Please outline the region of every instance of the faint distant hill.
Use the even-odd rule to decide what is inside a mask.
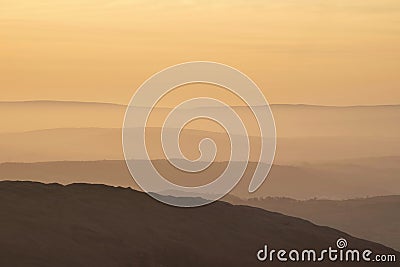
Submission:
[[[341,136],[372,136],[397,137],[400,132],[400,126],[396,122],[400,121],[400,105],[354,106],[345,107],[304,105],[277,104],[271,106],[274,115],[279,137]],[[85,128],[89,127],[106,128],[118,128],[122,127],[126,106],[118,104],[109,103],[62,101],[23,101],[21,102],[0,102],[0,114],[10,114],[0,118],[1,132],[14,132],[60,128]],[[170,112],[170,108],[157,108],[154,112],[154,116],[161,118]],[[248,119],[250,110],[245,107],[235,106],[234,110]],[[219,112],[220,108],[212,107],[203,107],[209,110]],[[138,109],[145,111],[145,106]]]
[[[399,211],[400,203],[400,195],[394,196],[385,196],[366,198],[353,199],[340,201],[328,200],[320,200],[316,199],[304,201],[300,201],[288,198],[254,198],[246,200],[241,199],[231,196],[226,196],[224,200],[234,204],[247,205],[262,208],[266,210],[278,212],[288,215],[303,218],[319,225],[324,225],[338,229],[357,237],[366,239],[384,244],[397,250],[400,250],[400,215]]]
[[[59,128],[22,132],[0,133],[0,162],[27,162],[50,161],[79,161],[110,160],[123,159],[122,144],[122,132],[120,128]],[[377,157],[400,156],[400,132],[397,137],[367,136],[331,136],[282,138],[278,136],[275,163],[289,165],[307,163],[319,163],[325,161],[336,161],[344,159],[367,157]],[[201,130],[190,129],[183,131],[182,147],[188,151],[187,155],[192,156],[197,155],[198,150],[193,148],[194,142],[208,136],[217,142],[224,144],[228,139],[223,134]],[[155,142],[160,140],[160,128],[150,128],[148,131]],[[219,150],[220,154],[226,158],[230,151],[229,149]],[[255,142],[255,148],[261,139],[256,137],[251,137],[251,142]],[[161,155],[160,150],[161,146],[157,146],[157,156]],[[252,161],[256,160],[258,154],[252,154]]]
[[[19,102],[0,102],[0,114],[9,114],[6,116],[1,116],[0,120],[1,126],[1,132],[17,132],[58,128],[100,127],[103,128],[118,128],[122,126],[125,106],[116,104],[91,102],[59,101],[21,101]]]
[[[318,226],[304,220],[250,207],[238,206],[220,202],[198,208],[187,209],[170,207],[154,200],[145,194],[128,189],[94,185],[77,184],[66,186],[54,184],[47,185],[27,182],[0,182],[0,209],[2,216],[0,223],[0,266],[7,266],[133,266],[260,266],[264,264],[271,266],[311,266],[311,263],[287,264],[279,264],[275,262],[261,263],[256,260],[256,253],[265,243],[271,248],[301,249],[312,248],[319,250],[335,245],[336,240],[341,237],[346,238],[350,248],[368,249],[381,254],[395,254],[398,260],[400,253],[376,243],[355,238],[331,228]],[[324,262],[322,266],[364,266],[347,262],[336,263]],[[397,266],[395,262],[383,266]]]
[[[109,103],[54,101],[29,101],[25,102],[0,102],[0,114],[8,114],[0,117],[0,150],[0,162],[12,161],[25,162],[68,160],[84,160],[123,159],[121,133],[126,106]],[[275,163],[289,165],[310,162],[369,157],[400,156],[400,105],[338,107],[303,105],[271,105],[277,128],[277,150]],[[218,129],[201,123],[184,132],[183,148],[190,147],[202,137],[210,137],[222,143],[228,139]],[[167,108],[158,108],[151,114],[156,118],[149,123],[149,138],[156,141],[160,139],[160,124],[171,109]],[[254,147],[259,147],[259,134],[255,129],[256,124],[250,124],[249,133],[255,143]],[[246,120],[252,117],[248,108],[237,106],[233,109]],[[222,109],[214,107],[204,107],[217,113]],[[144,112],[148,108],[140,107],[139,114]],[[198,149],[187,149],[195,154]],[[253,162],[258,155],[252,155]],[[230,154],[225,149],[222,154]]]

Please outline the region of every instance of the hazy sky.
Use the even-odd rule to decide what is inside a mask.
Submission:
[[[207,60],[228,64],[246,73],[260,86],[271,103],[304,103],[332,105],[379,104],[400,104],[400,0],[267,0],[247,1],[243,0],[209,1],[134,1],[76,0],[62,1],[0,0],[0,101],[42,99],[93,101],[128,103],[132,94],[139,85],[152,74],[168,66],[186,61]]]

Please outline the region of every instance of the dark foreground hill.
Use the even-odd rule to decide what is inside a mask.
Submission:
[[[321,227],[304,220],[245,206],[235,206],[222,202],[217,202],[204,207],[187,209],[170,207],[153,200],[145,194],[129,189],[111,187],[100,185],[76,184],[65,186],[54,184],[44,184],[29,182],[0,182],[0,266],[192,266],[275,266],[278,262],[257,262],[256,252],[266,244],[272,249],[296,249],[312,248],[319,250],[335,246],[336,240],[341,237],[346,238],[350,248],[369,249],[375,253],[395,254],[399,260],[400,253],[376,243],[354,238],[342,232],[326,227]],[[357,265],[349,262],[324,262],[322,266],[352,266]],[[312,266],[317,264],[304,262],[301,266]],[[383,266],[397,266],[395,262]],[[365,262],[356,266],[365,266]]]

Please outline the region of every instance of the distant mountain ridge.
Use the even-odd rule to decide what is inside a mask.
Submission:
[[[248,170],[230,194],[243,198],[265,197],[269,196],[278,197],[289,197],[302,200],[314,198],[343,199],[382,195],[400,195],[400,182],[398,178],[400,167],[399,163],[400,157],[393,157],[390,164],[394,167],[381,166],[378,160],[374,165],[367,162],[360,164],[350,164],[339,167],[335,165],[313,165],[297,166],[273,165],[270,174],[259,190],[251,194],[247,190],[252,174],[251,170],[256,166],[256,162],[250,162]],[[101,161],[70,161],[23,163],[0,163],[0,180],[19,180],[38,181],[47,183],[54,182],[65,184],[80,182],[130,187],[137,189],[139,188],[134,182],[123,160],[105,160]],[[226,162],[216,162],[208,175],[200,174],[196,176],[201,181],[212,178],[225,169]],[[161,170],[165,170],[168,163],[164,160],[156,160],[152,162]],[[179,173],[170,179],[179,182],[190,180],[183,174]],[[171,176],[169,171],[165,174]],[[383,160],[388,162],[388,157]],[[192,179],[195,183],[198,179]]]
[[[126,107],[126,105],[122,104],[107,102],[102,102],[82,101],[77,101],[57,100],[25,100],[21,101],[0,101],[0,105],[5,104],[11,105],[14,104],[50,104],[71,105],[98,105],[113,106]]]

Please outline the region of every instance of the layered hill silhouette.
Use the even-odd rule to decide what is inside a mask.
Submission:
[[[337,107],[302,105],[271,105],[277,128],[277,151],[274,165],[267,180],[255,194],[248,195],[247,188],[258,157],[251,155],[249,170],[231,194],[230,202],[259,208],[236,206],[221,202],[197,209],[185,210],[162,205],[142,193],[129,189],[72,183],[87,183],[138,188],[131,177],[123,160],[121,141],[121,130],[126,106],[108,103],[55,101],[27,101],[23,102],[0,102],[0,113],[8,115],[0,117],[0,180],[24,180],[63,184],[46,185],[28,182],[0,182],[0,266],[252,266],[258,263],[254,255],[265,243],[276,248],[300,248],[314,246],[318,249],[333,246],[339,236],[345,237],[351,246],[370,248],[383,253],[391,253],[391,249],[352,237],[327,227],[320,227],[303,220],[266,211],[270,210],[305,219],[398,249],[398,220],[396,216],[397,198],[373,198],[364,200],[332,201],[313,200],[301,201],[265,197],[288,197],[297,199],[326,198],[339,200],[358,197],[400,194],[399,174],[400,170],[400,105]],[[182,130],[181,146],[191,160],[198,156],[197,143],[206,136],[226,147],[227,137],[218,129],[200,124]],[[154,111],[154,118],[146,129],[152,141],[160,140],[160,127],[156,125],[171,109],[162,106]],[[185,175],[169,171],[167,161],[158,158],[162,151],[158,149],[152,158],[153,162],[168,174],[169,179],[179,182],[192,183]],[[224,169],[229,152],[225,147],[205,177],[210,180]],[[249,118],[249,110],[241,105],[232,108],[245,118]],[[250,142],[259,148],[260,136],[254,135],[250,126]],[[218,113],[219,108],[207,107]],[[342,266],[353,266],[347,262]]]
[[[347,240],[349,248],[368,249],[381,254],[395,254],[398,260],[400,253],[379,244],[355,238],[331,228],[318,226],[304,220],[251,207],[237,206],[222,202],[217,202],[204,207],[189,209],[171,207],[157,202],[145,194],[125,188],[118,188],[99,185],[76,184],[65,186],[54,184],[44,184],[28,182],[0,182],[0,209],[2,216],[0,223],[0,266],[192,266],[284,266],[275,262],[261,263],[256,260],[256,252],[266,244],[271,248],[301,249],[312,248],[319,250],[335,245],[336,240],[341,237]],[[321,266],[362,266],[366,263],[356,264],[349,262],[323,262]],[[303,262],[295,265],[310,266],[314,264]],[[395,262],[384,266],[397,266]]]

